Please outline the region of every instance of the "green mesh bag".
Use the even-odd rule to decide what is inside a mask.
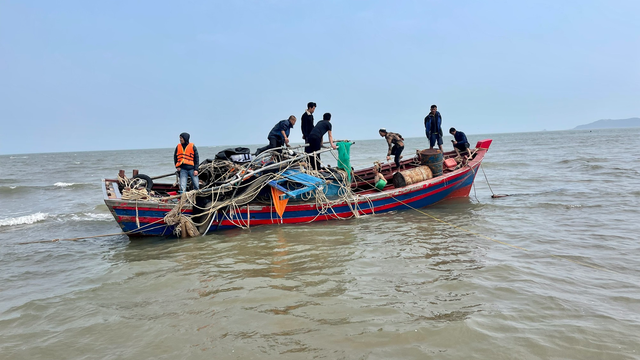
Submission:
[[[346,171],[348,178],[348,182],[351,183],[351,176],[350,153],[350,148],[352,144],[349,142],[337,142],[338,156],[338,162],[337,167]]]

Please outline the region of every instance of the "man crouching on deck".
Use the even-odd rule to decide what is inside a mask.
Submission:
[[[400,170],[400,164],[401,154],[404,149],[404,141],[403,137],[399,134],[387,131],[384,127],[379,130],[379,136],[384,137],[388,144],[387,160],[390,160],[390,156],[394,154],[394,161],[397,169]]]
[[[178,144],[174,153],[174,160],[176,169],[179,173],[179,193],[182,193],[186,191],[187,183],[187,176],[190,176],[193,185],[193,189],[198,190],[199,188],[199,183],[198,172],[196,168],[199,163],[199,156],[197,148],[194,144],[189,142],[190,136],[187,132],[180,134],[180,143]]]
[[[453,126],[449,131],[450,134],[454,136],[454,140],[451,140],[453,144],[454,148],[458,153],[463,154],[465,153],[470,156],[471,154],[469,149],[470,145],[465,134],[461,131],[457,131]]]

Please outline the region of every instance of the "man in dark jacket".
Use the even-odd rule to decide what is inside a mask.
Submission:
[[[295,116],[291,115],[287,120],[282,120],[277,123],[272,129],[268,135],[269,145],[259,148],[256,152],[256,156],[262,152],[272,148],[280,147],[285,145],[289,148],[289,139],[290,129],[293,128],[297,120]]]
[[[199,156],[197,148],[194,144],[189,142],[190,138],[189,134],[187,132],[180,134],[180,142],[177,146],[174,152],[174,160],[176,169],[179,173],[179,193],[186,191],[187,183],[187,175],[192,179],[193,189],[199,190],[199,181],[197,168],[199,164]]]
[[[305,152],[311,154],[321,149],[324,135],[328,133],[328,135],[330,146],[334,149],[338,149],[334,142],[332,134],[331,113],[327,113],[323,114],[323,119],[316,124],[311,132],[308,137],[309,146],[305,148]],[[319,168],[320,164],[319,165],[320,158],[319,154],[314,154],[311,158],[311,167],[316,170]]]
[[[454,136],[454,140],[451,140],[453,144],[455,149],[463,153],[468,152],[466,153],[470,154],[469,147],[470,149],[470,145],[465,134],[463,132],[459,131],[457,131],[454,127],[450,128],[449,133]]]
[[[307,110],[302,114],[301,119],[301,125],[302,137],[306,144],[308,140],[309,135],[314,127],[314,119],[313,114],[316,108],[316,102],[309,102],[307,105]]]
[[[325,113],[322,120],[317,123],[309,135],[308,141],[309,145],[309,150],[305,152],[310,153],[320,150],[322,146],[322,142],[324,135],[328,133],[329,140],[330,146],[334,149],[338,148],[334,143],[332,135],[331,113]]]
[[[424,120],[425,128],[426,135],[429,140],[431,150],[437,142],[441,152],[444,152],[442,144],[443,144],[442,138],[443,134],[441,126],[442,122],[442,118],[440,114],[437,110],[437,105],[432,105],[430,109],[430,113],[426,116]]]

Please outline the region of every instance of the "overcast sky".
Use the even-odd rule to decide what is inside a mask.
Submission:
[[[423,120],[431,104],[437,104],[443,117],[445,132],[451,125],[470,134],[568,129],[601,119],[640,117],[640,1],[300,1],[277,0],[247,1],[0,1],[0,154],[175,147],[180,132],[189,132],[195,145],[206,146],[267,143],[266,136],[275,123],[291,114],[300,117],[309,101],[317,102],[316,121],[326,112],[331,112],[335,139],[374,139],[380,126],[408,137],[424,136]],[[292,131],[292,141],[301,142],[299,122]]]

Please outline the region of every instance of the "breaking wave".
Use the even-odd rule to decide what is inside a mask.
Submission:
[[[47,219],[49,216],[49,214],[39,212],[34,214],[22,216],[14,218],[0,219],[0,226],[11,226],[28,224],[32,224]]]
[[[94,188],[98,186],[97,184],[87,183],[73,183],[61,182],[57,182],[53,184],[53,189],[71,189],[90,188]],[[51,189],[50,185],[49,188]]]
[[[109,213],[77,213],[67,214],[51,215],[47,213],[38,212],[34,214],[11,218],[0,219],[0,227],[7,226],[30,225],[41,221],[48,220],[61,223],[70,222],[76,222],[113,221],[113,216]]]
[[[62,215],[56,216],[56,220],[69,221],[109,221],[113,220],[113,216],[109,213],[85,213],[81,214],[72,214]]]

